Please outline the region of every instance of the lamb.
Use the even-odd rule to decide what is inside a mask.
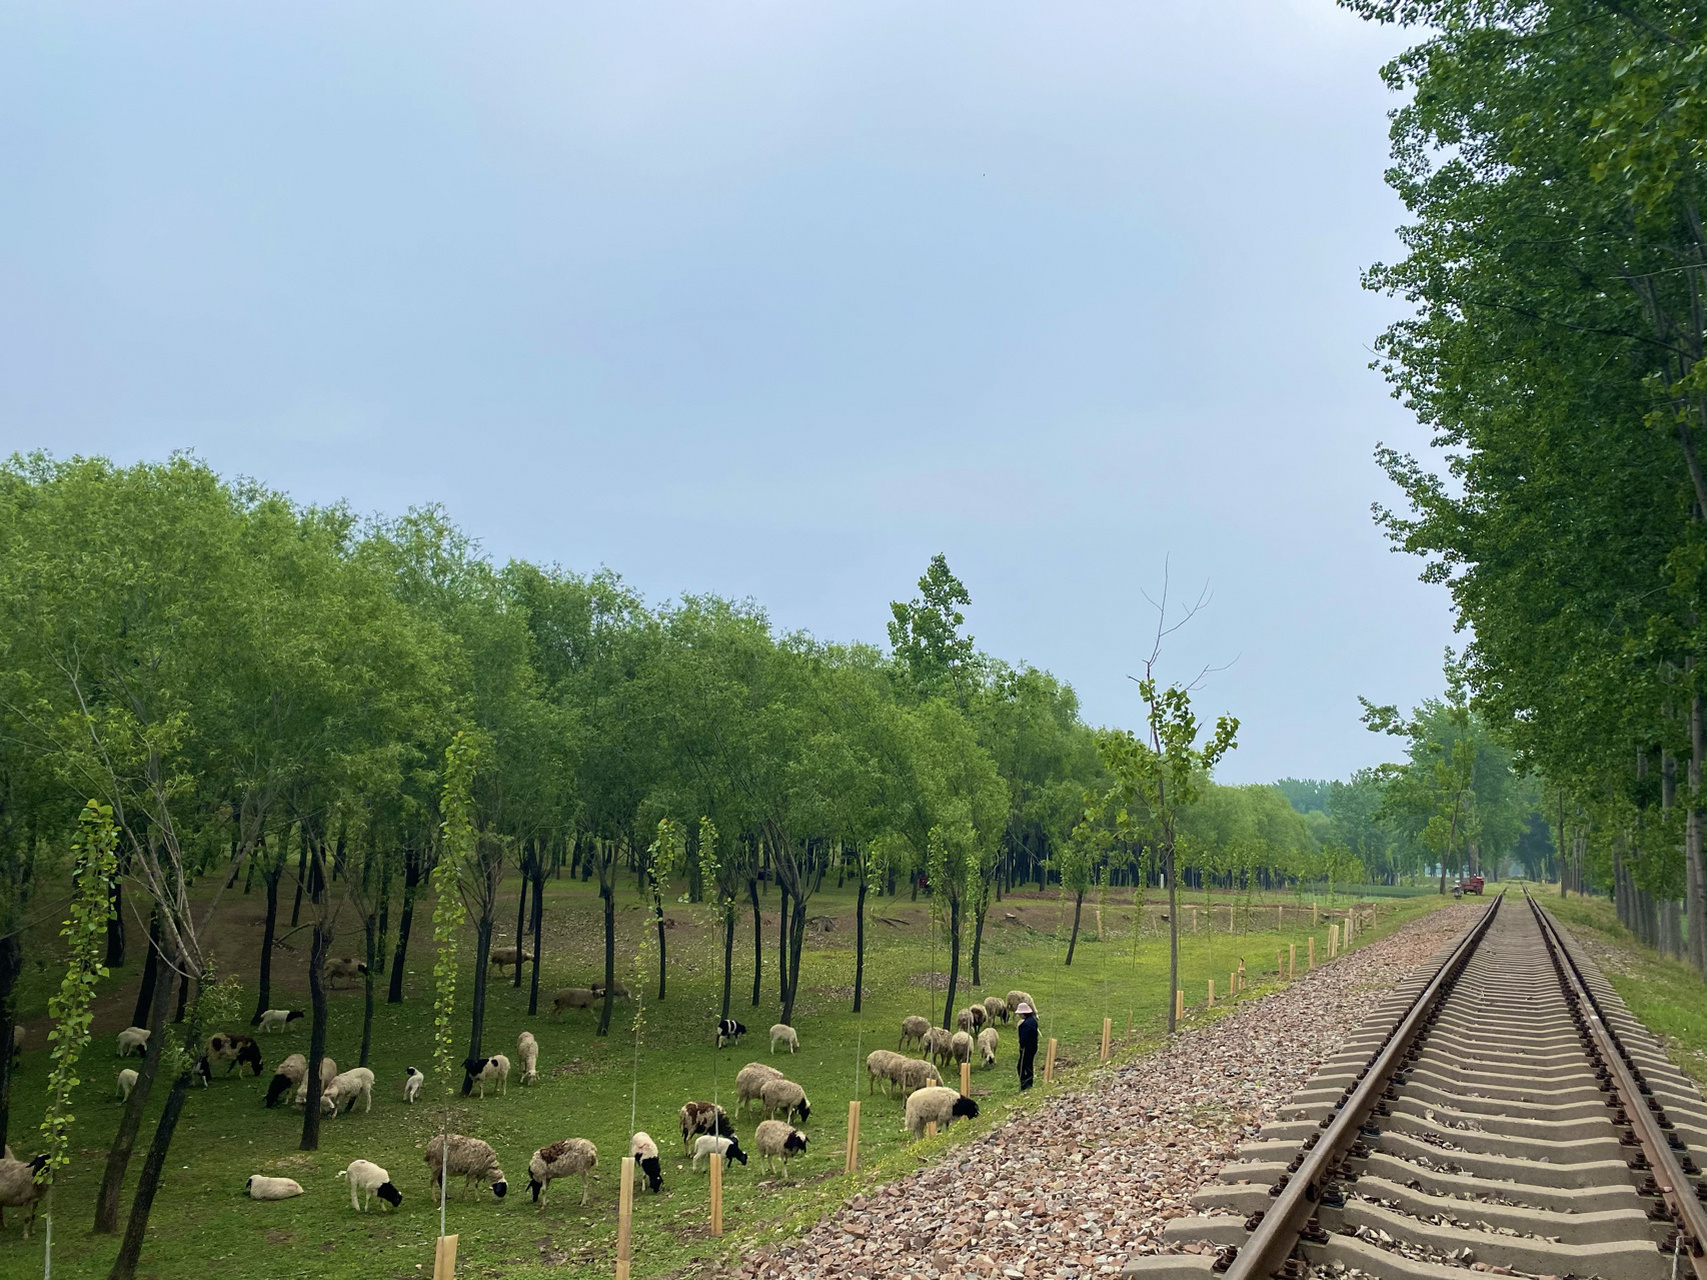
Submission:
[[[954,1118],[976,1118],[979,1113],[978,1104],[973,1099],[963,1096],[955,1089],[937,1086],[920,1089],[907,1099],[903,1129],[916,1141],[924,1135],[926,1124],[933,1122],[945,1129]]]
[[[122,1100],[127,1102],[138,1080],[138,1074],[136,1070],[127,1068],[121,1070],[117,1076],[117,1086]]]
[[[738,1114],[744,1114],[748,1101],[760,1101],[762,1086],[766,1081],[784,1079],[781,1072],[765,1064],[749,1063],[738,1072],[736,1079],[738,1102]]]
[[[726,1165],[735,1160],[745,1166],[748,1161],[748,1155],[740,1148],[738,1139],[734,1135],[725,1136],[710,1134],[703,1134],[695,1140],[693,1152],[693,1168],[696,1173],[702,1168],[702,1162],[709,1163],[709,1156],[715,1153],[723,1156]]]
[[[388,1171],[365,1159],[357,1159],[336,1176],[348,1179],[352,1208],[365,1213],[374,1195],[396,1208],[401,1204],[401,1194],[391,1181]]]
[[[1007,1018],[1007,1008],[1005,1002],[1001,997],[989,996],[983,1002],[987,1022],[992,1025],[999,1019],[1005,1022]]]
[[[418,1069],[410,1066],[407,1070],[404,1085],[404,1091],[406,1102],[412,1105],[416,1099],[426,1076]]]
[[[333,986],[339,978],[353,980],[366,974],[369,969],[365,961],[356,958],[344,957],[345,958],[327,959],[324,963],[323,972],[328,986]]]
[[[463,1096],[468,1096],[476,1083],[480,1085],[480,1097],[484,1099],[484,1090],[488,1083],[493,1083],[503,1092],[507,1092],[507,1079],[511,1064],[506,1056],[499,1054],[488,1058],[469,1058],[464,1061],[465,1077],[461,1091]]]
[[[679,1117],[685,1155],[691,1140],[698,1135],[733,1136],[734,1132],[730,1125],[724,1108],[714,1103],[696,1099],[685,1104],[680,1108]]]
[[[941,1084],[941,1076],[936,1066],[922,1059],[905,1058],[897,1067],[893,1079],[903,1096],[921,1088]]]
[[[38,1200],[46,1195],[47,1187],[36,1181],[36,1175],[46,1166],[48,1158],[45,1154],[35,1156],[29,1162],[14,1159],[8,1146],[5,1156],[0,1159],[0,1225],[3,1225],[4,1208],[30,1208],[30,1216],[24,1227],[24,1237],[28,1239],[36,1216]]]
[[[798,1051],[798,1038],[796,1029],[791,1026],[781,1023],[773,1025],[770,1029],[770,1050],[773,1055],[779,1042],[788,1045],[791,1054]]]
[[[718,1048],[722,1048],[727,1043],[738,1039],[748,1033],[745,1025],[734,1019],[725,1018],[718,1022],[716,1035]]]
[[[1035,1010],[1037,1007],[1036,1003],[1027,992],[1016,990],[1012,990],[1007,993],[1005,1007],[1007,1017],[1011,1017],[1016,1011],[1020,1003],[1030,1003]]]
[[[597,1149],[591,1141],[580,1138],[568,1138],[537,1150],[532,1154],[529,1164],[529,1190],[535,1203],[543,1209],[545,1195],[552,1179],[579,1175],[582,1180],[581,1206],[586,1206],[589,1198],[589,1177],[598,1160]]]
[[[527,963],[535,959],[533,955],[525,952],[516,947],[501,947],[492,949],[489,953],[488,965],[495,965],[501,969],[520,963]]]
[[[205,1050],[205,1056],[209,1062],[226,1062],[228,1076],[238,1065],[249,1065],[255,1078],[262,1073],[263,1063],[257,1042],[251,1036],[226,1033],[216,1033],[208,1038]]]
[[[507,1193],[507,1184],[495,1153],[490,1145],[482,1140],[458,1134],[436,1136],[429,1141],[424,1159],[429,1168],[431,1182],[436,1187],[441,1186],[447,1171],[450,1176],[462,1176],[469,1187],[479,1180],[488,1183],[495,1197],[501,1200]]]
[[[996,1053],[999,1043],[999,1034],[994,1026],[990,1026],[981,1031],[977,1039],[977,1045],[983,1065],[987,1068],[995,1066]]]
[[[629,1154],[635,1161],[636,1175],[645,1177],[651,1191],[656,1194],[661,1190],[662,1182],[661,1165],[657,1147],[650,1135],[642,1131],[634,1134],[631,1140]]]
[[[320,1068],[321,1091],[323,1099],[331,1083],[339,1073],[336,1062],[328,1056],[321,1059]],[[305,1106],[307,1095],[307,1068],[304,1062],[296,1093],[293,1099],[294,1105]]]
[[[246,1192],[251,1199],[262,1201],[282,1200],[303,1194],[303,1188],[295,1180],[288,1178],[253,1175],[247,1181],[245,1187]]]
[[[553,1018],[567,1009],[592,1009],[598,1002],[598,996],[589,988],[564,988],[556,991],[553,996]]]
[[[369,1068],[358,1067],[337,1075],[324,1087],[322,1097],[322,1109],[329,1100],[334,1114],[340,1107],[347,1113],[353,1110],[355,1104],[359,1099],[365,1102],[364,1113],[371,1111],[374,1074]]]
[[[755,1130],[755,1146],[758,1153],[765,1158],[768,1170],[774,1170],[774,1159],[782,1159],[783,1174],[786,1178],[788,1160],[794,1156],[805,1154],[808,1138],[783,1120],[767,1120],[760,1123]]]
[[[899,1064],[909,1060],[904,1055],[885,1049],[878,1049],[867,1055],[868,1096],[873,1093],[877,1080],[882,1079],[886,1084],[886,1093],[889,1092],[888,1086],[893,1080],[893,1073]]]
[[[537,1083],[539,1078],[537,1069],[538,1051],[538,1044],[532,1033],[525,1030],[519,1034],[517,1042],[517,1056],[522,1068],[522,1074],[520,1082],[523,1086],[529,1086]]]
[[[920,1046],[931,1027],[929,1020],[921,1016],[913,1015],[903,1018],[901,1035],[897,1049],[905,1049],[909,1040]]]
[[[951,1037],[951,1050],[955,1064],[969,1063],[972,1057],[974,1041],[972,1036],[967,1031],[958,1031]]]
[[[132,1026],[119,1032],[117,1038],[117,1054],[121,1057],[129,1056],[133,1050],[140,1056],[145,1052],[151,1033],[149,1029]]]
[[[792,1114],[798,1114],[800,1124],[809,1120],[810,1108],[809,1102],[801,1086],[785,1078],[764,1081],[759,1092],[767,1115],[786,1119]]]
[[[258,1021],[259,1030],[265,1033],[280,1030],[289,1023],[304,1017],[305,1011],[298,1009],[290,1010],[270,1009],[262,1013]]]
[[[945,1067],[952,1058],[952,1034],[942,1028],[932,1027],[927,1033],[923,1042],[922,1051],[925,1057],[938,1062]]]

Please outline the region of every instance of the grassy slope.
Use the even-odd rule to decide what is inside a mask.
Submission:
[[[627,1028],[634,1006],[618,1004],[619,1033],[600,1041],[585,1012],[558,1023],[525,1017],[526,995],[493,978],[486,1051],[510,1053],[519,1030],[533,1029],[541,1044],[541,1087],[453,1103],[451,1127],[492,1141],[514,1189],[508,1200],[452,1194],[448,1228],[461,1234],[459,1264],[465,1276],[603,1275],[614,1257],[616,1180],[633,1113],[668,1155],[664,1194],[636,1200],[635,1274],[661,1276],[704,1258],[733,1256],[812,1223],[853,1189],[841,1173],[848,1100],[870,1049],[894,1046],[900,1018],[913,1012],[940,1015],[943,992],[927,990],[914,976],[948,968],[944,948],[929,943],[923,902],[872,898],[870,912],[901,923],[868,922],[867,999],[863,1020],[849,1013],[853,964],[852,894],[824,891],[809,904],[811,913],[837,916],[836,929],[809,937],[796,1016],[803,1052],[770,1059],[764,1031],[776,1014],[775,915],[768,917],[762,1005],[751,1007],[751,919],[738,926],[733,1013],[754,1029],[744,1045],[715,1054],[707,1036],[720,997],[721,951],[694,908],[672,907],[669,999],[647,1007],[638,1062]],[[221,1079],[191,1094],[156,1208],[140,1274],[177,1277],[203,1270],[234,1279],[429,1275],[437,1218],[420,1151],[439,1123],[440,1109],[401,1102],[401,1079],[407,1065],[430,1066],[429,917],[420,910],[404,1005],[378,1007],[373,1065],[378,1077],[374,1110],[328,1123],[318,1153],[299,1153],[300,1113],[260,1106],[273,1062],[308,1045],[305,1022],[263,1040],[269,1071],[259,1079]],[[1140,1051],[1165,1025],[1166,934],[1140,937],[1134,962],[1128,906],[1105,908],[1108,942],[1098,942],[1090,904],[1073,967],[1059,964],[1071,911],[1054,897],[1025,894],[994,907],[986,938],[981,996],[1023,986],[1043,1008],[1043,1033],[1060,1039],[1065,1088],[1095,1059],[1103,1016],[1112,1016],[1123,1053]],[[707,1233],[707,1183],[681,1159],[676,1109],[691,1098],[728,1095],[736,1069],[753,1058],[774,1061],[805,1086],[814,1104],[808,1155],[793,1165],[789,1184],[771,1180],[759,1164],[731,1170],[725,1181],[725,1237],[714,1242]],[[106,1275],[117,1240],[86,1235],[88,1207],[119,1112],[110,1087],[119,1063],[104,1026],[87,1057],[74,1142],[81,1152],[59,1190],[54,1274],[70,1278]],[[988,1091],[983,1119],[910,1149],[900,1128],[901,1104],[878,1097],[864,1103],[861,1182],[894,1177],[1018,1105],[1012,1030],[1004,1029],[998,1068],[974,1073],[974,1089]],[[587,981],[603,968],[598,902],[586,887],[563,880],[548,886],[546,966],[541,989]],[[1242,954],[1253,983],[1285,942],[1298,942],[1301,967],[1308,929],[1182,938],[1182,985],[1197,1004],[1211,976],[1224,993],[1228,970]],[[560,1183],[543,1213],[525,1197],[526,1161],[532,1149],[568,1135],[590,1137],[602,1153],[591,1205],[581,1210],[574,1186]],[[336,1172],[357,1156],[385,1165],[405,1195],[401,1213],[354,1214]],[[15,1082],[14,1145],[27,1152],[48,1067],[39,1032]],[[329,1046],[341,1066],[355,1066],[362,1006],[358,991],[335,996]],[[14,1220],[0,1236],[0,1276],[24,1276],[40,1266],[41,1232],[26,1244]],[[242,1198],[243,1183],[252,1172],[294,1176],[308,1191],[297,1200],[261,1205]],[[627,892],[619,918],[619,964],[632,974],[645,917]],[[299,959],[282,957],[274,1004],[303,1004]],[[1380,934],[1438,903],[1422,898],[1383,906]],[[130,1000],[116,980],[106,1019],[123,1026]],[[23,1000],[44,1002],[51,966],[31,976]],[[459,1024],[464,1026],[471,979],[459,985]],[[1319,958],[1326,955],[1326,922],[1316,932]],[[1129,1008],[1136,1028],[1124,1038]]]

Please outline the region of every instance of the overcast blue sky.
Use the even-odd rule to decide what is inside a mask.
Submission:
[[[934,3],[82,5],[58,0],[0,8],[0,447],[155,459],[180,448],[309,500],[389,513],[437,501],[494,554],[617,570],[654,600],[691,590],[757,598],[780,626],[881,642],[888,600],[910,596],[930,554],[943,550],[972,593],[971,630],[992,653],[1046,667],[1076,685],[1092,722],[1137,724],[1135,672],[1155,624],[1149,605],[1170,559],[1176,594],[1212,588],[1213,604],[1167,645],[1167,673],[1230,663],[1199,694],[1202,711],[1237,713],[1245,726],[1224,780],[1341,775],[1392,753],[1357,723],[1357,694],[1406,704],[1435,691],[1451,629],[1447,597],[1385,548],[1368,508],[1391,495],[1370,458],[1377,440],[1418,448],[1423,436],[1368,366],[1371,341],[1399,304],[1360,291],[1359,270],[1394,253],[1402,211],[1381,182],[1389,99],[1376,70],[1403,40],[1315,0],[1081,4]]]

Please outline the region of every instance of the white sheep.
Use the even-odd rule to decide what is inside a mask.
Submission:
[[[974,1042],[972,1036],[967,1031],[958,1031],[951,1037],[951,1050],[953,1061],[957,1064],[971,1062]]]
[[[303,1188],[294,1180],[289,1178],[254,1175],[246,1181],[246,1192],[251,1199],[262,1201],[271,1201],[287,1199],[303,1194]]]
[[[597,1149],[591,1141],[580,1138],[568,1138],[533,1152],[529,1165],[529,1189],[534,1201],[543,1208],[545,1195],[552,1179],[580,1175],[582,1182],[581,1206],[586,1206],[589,1198],[589,1177],[598,1160]]]
[[[426,1077],[420,1070],[411,1066],[407,1071],[404,1084],[404,1091],[406,1102],[412,1105],[416,1099]]]
[[[903,1096],[921,1088],[941,1084],[941,1077],[936,1065],[921,1059],[904,1058],[896,1067],[892,1077],[895,1084]]]
[[[306,1015],[303,1010],[268,1009],[262,1012],[259,1021],[259,1031],[269,1032],[281,1030],[291,1022],[302,1018]]]
[[[767,1116],[786,1119],[792,1114],[797,1114],[800,1122],[804,1123],[809,1119],[810,1105],[802,1087],[794,1082],[783,1078],[766,1081],[761,1088],[761,1098]]]
[[[744,1114],[749,1101],[762,1101],[761,1089],[766,1081],[785,1078],[781,1072],[765,1064],[757,1063],[748,1063],[737,1073],[736,1082],[738,1101],[737,1114]]]
[[[747,1155],[740,1147],[737,1137],[704,1134],[695,1139],[692,1166],[696,1173],[700,1170],[703,1162],[708,1163],[710,1155],[715,1154],[723,1155],[726,1166],[734,1160],[745,1166],[748,1161]]]
[[[28,1239],[36,1216],[38,1200],[46,1195],[47,1187],[36,1181],[36,1174],[46,1165],[48,1157],[44,1154],[26,1162],[12,1158],[11,1149],[7,1146],[4,1157],[0,1159],[0,1225],[3,1225],[4,1208],[30,1208],[30,1216],[24,1227],[24,1236]]]
[[[488,1084],[495,1084],[501,1093],[506,1091],[507,1079],[511,1065],[509,1057],[500,1054],[487,1058],[469,1058],[464,1061],[465,1077],[461,1092],[466,1098],[478,1082],[480,1089],[480,1098],[484,1099],[484,1091]]]
[[[538,1083],[537,1063],[539,1048],[536,1040],[532,1033],[525,1030],[519,1034],[517,1042],[517,1058],[522,1068],[521,1083],[524,1087]]]
[[[323,1056],[320,1062],[321,1089],[323,1098],[332,1081],[339,1074],[336,1062],[328,1056]],[[296,1106],[306,1106],[307,1092],[307,1066],[304,1060],[297,1091],[293,1100]]]
[[[643,1131],[633,1134],[628,1154],[635,1160],[635,1174],[637,1178],[644,1176],[651,1190],[655,1194],[661,1190],[662,1182],[661,1162],[656,1144],[649,1134]]]
[[[968,1007],[959,1011],[956,1016],[956,1026],[958,1031],[964,1032],[970,1035],[975,1028],[975,1020],[972,1008]],[[979,1016],[981,1019],[982,1013],[980,1008]]]
[[[779,1043],[787,1045],[791,1053],[798,1052],[798,1036],[795,1028],[786,1024],[774,1024],[770,1029],[770,1051],[774,1054]]]
[[[922,1049],[924,1056],[945,1066],[952,1060],[952,1033],[942,1028],[932,1027],[927,1033],[924,1039]]]
[[[123,1057],[128,1056],[134,1051],[140,1056],[146,1049],[151,1034],[150,1029],[132,1026],[119,1032],[117,1038],[117,1055]]]
[[[774,1160],[781,1159],[785,1178],[789,1159],[806,1151],[808,1139],[784,1120],[767,1120],[760,1123],[755,1130],[755,1148],[758,1154],[765,1158],[768,1170],[774,1171]]]
[[[1016,990],[1011,990],[1006,994],[1005,1009],[1007,1017],[1013,1017],[1020,1003],[1028,1003],[1036,1010],[1036,1003],[1027,992]]]
[[[1005,1002],[1001,997],[989,996],[983,1002],[987,1022],[992,1025],[999,1020],[1006,1022],[1007,1015]]]
[[[336,1176],[348,1179],[352,1208],[365,1213],[374,1195],[396,1208],[401,1206],[401,1193],[393,1184],[387,1171],[376,1164],[364,1159],[357,1159]]]
[[[326,1104],[330,1101],[333,1115],[340,1108],[346,1112],[352,1111],[357,1100],[365,1101],[364,1113],[371,1111],[373,1085],[375,1080],[374,1073],[366,1067],[358,1067],[336,1075],[324,1089],[322,1095],[322,1109],[326,1110]]]
[[[874,1092],[876,1082],[881,1079],[886,1083],[886,1093],[890,1093],[894,1070],[899,1063],[909,1060],[902,1054],[885,1049],[878,1049],[869,1054],[866,1061],[868,1078],[868,1095]]]
[[[121,1099],[127,1102],[138,1080],[138,1073],[135,1069],[126,1068],[119,1071],[117,1075],[117,1086]]]
[[[916,1045],[922,1045],[924,1038],[931,1028],[930,1020],[918,1015],[910,1015],[903,1019],[900,1039],[898,1043],[898,1049],[904,1049],[909,1041],[913,1041]]]
[[[479,1180],[488,1183],[495,1197],[501,1199],[507,1194],[507,1184],[494,1151],[490,1145],[482,1140],[458,1134],[436,1136],[429,1141],[424,1159],[429,1168],[430,1178],[435,1187],[440,1186],[448,1169],[449,1176],[462,1176],[469,1187]]]
[[[963,1096],[955,1089],[937,1086],[922,1088],[907,1099],[903,1129],[915,1140],[924,1136],[926,1124],[932,1122],[945,1129],[954,1118],[976,1118],[979,1113],[979,1106],[973,1099]]]
[[[981,1057],[982,1063],[986,1068],[994,1066],[996,1061],[996,1052],[999,1045],[999,1034],[994,1026],[989,1026],[980,1032],[976,1042]]]

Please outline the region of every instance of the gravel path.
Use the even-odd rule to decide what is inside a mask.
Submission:
[[[1057,1096],[1035,1111],[1006,1121],[940,1163],[846,1201],[839,1213],[794,1242],[747,1256],[736,1276],[809,1277],[987,1276],[1023,1279],[1114,1275],[1130,1256],[1160,1251],[1159,1235],[1168,1219],[1190,1214],[1189,1197],[1232,1156],[1235,1145],[1258,1130],[1405,973],[1431,956],[1473,921],[1481,905],[1458,903],[1419,920],[1206,1027],[1187,1030],[1164,1050],[1116,1070],[1099,1072],[1085,1091]]]

